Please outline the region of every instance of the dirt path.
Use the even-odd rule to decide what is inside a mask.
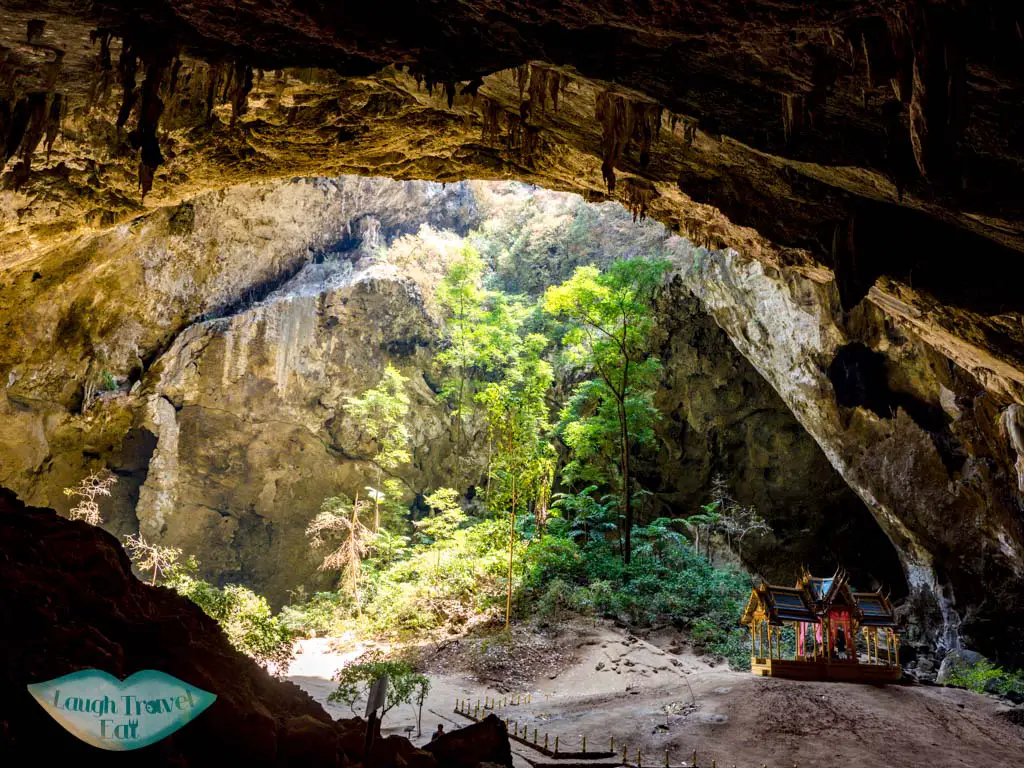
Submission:
[[[719,766],[789,768],[795,764],[803,768],[863,765],[908,768],[1018,768],[1024,764],[1024,730],[998,715],[1009,708],[989,698],[958,690],[908,685],[875,686],[834,683],[807,683],[759,678],[713,666],[681,649],[678,636],[667,632],[649,642],[610,627],[579,624],[562,633],[560,649],[571,648],[571,658],[562,668],[540,676],[515,692],[532,694],[532,703],[500,709],[498,714],[542,735],[559,736],[562,750],[575,750],[586,733],[589,750],[606,749],[613,736],[617,752],[626,746],[632,763],[639,747],[647,765],[664,765],[666,750],[674,766],[688,760],[696,748],[701,766],[715,758]],[[479,699],[508,692],[453,671],[451,662],[444,673],[431,673],[432,689],[423,714],[424,741],[440,721],[449,729],[468,722],[451,711],[456,698]],[[300,656],[289,677],[325,705],[334,716],[349,716],[349,708],[325,703],[331,672],[353,654],[332,654],[314,645]],[[416,718],[408,705],[387,715],[384,733],[402,733]]]

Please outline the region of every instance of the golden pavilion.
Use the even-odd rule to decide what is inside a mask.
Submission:
[[[753,590],[740,622],[750,628],[752,673],[756,675],[808,680],[829,680],[859,682],[886,682],[899,680],[901,673],[899,662],[899,636],[891,603],[881,592],[856,592],[849,586],[847,574],[840,572],[829,578],[813,577],[806,571],[793,588],[762,583]],[[783,631],[788,627],[793,629],[792,635]]]

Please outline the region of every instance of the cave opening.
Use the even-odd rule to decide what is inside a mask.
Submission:
[[[409,536],[432,511],[425,499],[438,488],[455,484],[467,510],[482,509],[490,480],[482,464],[452,483],[451,373],[438,366],[436,357],[451,347],[438,298],[453,265],[470,249],[481,256],[480,287],[502,303],[534,307],[522,326],[549,335],[547,361],[557,367],[548,409],[553,423],[580,381],[580,369],[558,361],[563,342],[546,327],[541,302],[547,290],[571,279],[579,268],[605,268],[617,259],[666,259],[673,276],[658,293],[648,345],[661,370],[651,385],[655,440],[638,451],[637,482],[647,495],[636,523],[643,528],[660,517],[680,521],[710,502],[712,483],[721,477],[730,499],[763,517],[771,533],[750,538],[744,552],[721,551],[722,563],[734,562],[772,580],[793,581],[805,566],[821,572],[845,568],[863,589],[884,589],[900,599],[908,592],[898,553],[870,514],[766,379],[742,355],[693,289],[699,266],[728,256],[698,246],[614,203],[589,203],[576,196],[513,182],[428,183],[341,176],[333,179],[297,179],[203,195],[154,214],[128,237],[150,270],[135,295],[130,276],[116,302],[83,313],[81,298],[56,315],[59,330],[75,318],[77,332],[61,336],[70,354],[79,343],[91,359],[87,377],[102,369],[107,384],[80,406],[79,422],[100,423],[111,448],[99,453],[83,448],[80,463],[103,462],[121,478],[116,502],[133,510],[132,526],[119,519],[107,527],[119,535],[133,533],[197,559],[201,576],[218,586],[236,582],[268,598],[275,610],[317,591],[338,589],[337,574],[323,573],[306,531],[327,499],[367,497],[387,475],[400,489],[390,501],[397,536]],[[389,364],[409,378],[411,443],[407,465],[373,472],[376,439],[348,414],[352,402],[378,382]],[[882,408],[878,367],[869,350],[841,349],[848,376],[836,379],[838,402]],[[110,347],[110,334],[157,319],[147,313],[165,304],[182,304],[171,329],[146,339],[147,347]],[[41,473],[27,487],[29,498],[52,498],[64,476]],[[493,446],[477,422],[470,456],[457,459],[479,463]],[[184,253],[210,255],[188,267],[205,284],[181,284],[179,260]],[[124,251],[124,242],[104,234],[88,246],[93,257]],[[553,491],[562,495],[580,490],[557,479],[570,453],[561,441]],[[476,366],[477,387],[500,381],[499,369]],[[96,277],[87,276],[79,293],[90,294]],[[679,522],[673,535],[695,533]],[[110,270],[132,275],[112,260]]]
[[[878,763],[935,765],[947,757],[936,737],[916,741],[903,725],[928,711],[934,733],[963,709],[978,725],[957,734],[964,761],[1018,761],[1024,742],[1001,726],[992,701],[909,689],[894,709],[876,692],[786,697],[795,721],[815,724],[796,749],[735,737],[781,709],[719,665],[748,666],[754,653],[734,623],[755,576],[786,586],[806,567],[821,577],[844,567],[857,589],[880,589],[898,601],[904,675],[921,682],[946,682],[962,660],[1011,703],[1024,687],[1008,667],[1022,663],[1024,542],[1024,325],[1021,321],[1021,21],[1013,9],[928,2],[846,3],[808,13],[770,3],[450,3],[343,6],[319,1],[38,3],[0,2],[0,483],[69,523],[0,491],[0,578],[36,642],[10,667],[14,688],[88,664],[119,674],[166,664],[207,684],[222,705],[216,732],[201,719],[162,755],[192,764],[196,744],[213,745],[203,760],[349,762],[456,768],[451,759],[407,750],[364,756],[325,694],[334,669],[298,671],[327,711],[244,665],[234,646],[279,673],[293,632],[320,651],[338,634],[442,651],[491,682],[553,692],[572,678],[619,707],[592,724],[603,733],[627,727],[644,751],[709,740],[722,764],[865,759],[861,711],[886,706],[871,722]],[[58,742],[42,722],[0,706],[0,745]],[[593,340],[609,295],[621,303],[622,359]],[[668,720],[652,735],[627,702],[641,691]],[[436,693],[427,711],[449,713],[478,692],[455,686]],[[683,674],[692,700],[655,699],[656,681]],[[842,726],[820,739],[821,712],[838,712]],[[795,640],[775,634],[775,653]]]

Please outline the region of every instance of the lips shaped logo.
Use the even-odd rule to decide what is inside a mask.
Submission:
[[[87,668],[50,681],[28,685],[29,692],[50,715],[67,730],[80,739],[96,747],[107,750],[124,751],[140,748],[156,742],[181,728],[211,705],[216,699],[215,695],[190,685],[172,676],[156,670],[142,670],[122,681],[101,670]]]

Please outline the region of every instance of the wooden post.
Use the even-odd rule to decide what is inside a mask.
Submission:
[[[479,710],[480,706],[478,700],[476,707],[474,711],[474,719],[479,719]]]
[[[692,756],[692,760],[691,765],[696,767],[697,763],[697,751],[693,750]]]
[[[642,764],[642,756],[640,748],[638,746],[637,751],[637,768],[641,768]]]
[[[554,753],[557,754],[558,752],[559,742],[559,738],[556,734],[556,736],[554,744]]]
[[[669,751],[670,750],[666,749],[665,754],[665,768],[669,768],[670,763],[669,760]]]
[[[582,735],[582,753],[586,755],[586,735]]]
[[[611,736],[610,738],[610,742],[609,751],[615,753],[614,736]]]
[[[544,750],[546,751],[548,750],[549,740],[549,736],[547,732],[545,735]]]
[[[623,757],[622,759],[624,766],[627,760],[627,754],[628,746],[624,744],[623,749]]]

